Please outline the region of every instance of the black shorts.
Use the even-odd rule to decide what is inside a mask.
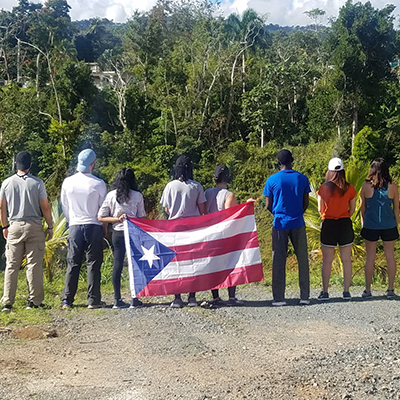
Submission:
[[[370,241],[378,241],[380,237],[383,241],[393,241],[398,239],[399,235],[397,227],[394,227],[394,228],[377,230],[375,229],[362,228],[361,233],[361,235],[365,240]]]
[[[351,218],[342,218],[337,220],[330,219],[326,219],[322,221],[321,228],[321,232],[320,236],[321,244],[325,246],[332,247],[336,247],[338,244],[340,247],[350,245],[354,242],[354,233]]]

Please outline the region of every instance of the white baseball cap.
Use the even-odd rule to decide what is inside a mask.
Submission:
[[[328,168],[329,171],[339,171],[344,170],[344,165],[341,159],[336,157],[334,158],[333,158],[329,161]]]

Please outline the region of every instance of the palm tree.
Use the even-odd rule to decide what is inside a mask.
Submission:
[[[51,208],[53,223],[53,237],[49,240],[45,242],[45,250],[43,267],[46,278],[51,283],[55,274],[65,256],[68,235],[67,222],[65,217],[62,213],[58,201],[56,200],[51,203]],[[44,230],[47,229],[47,225],[44,221]]]

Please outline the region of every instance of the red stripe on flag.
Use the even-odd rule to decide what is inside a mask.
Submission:
[[[175,258],[171,262],[191,260],[223,255],[231,252],[243,250],[249,248],[254,248],[259,247],[257,232],[253,231],[254,232],[246,232],[230,237],[216,240],[171,247],[169,248],[177,253]]]
[[[186,293],[210,290],[216,288],[235,286],[252,282],[261,281],[265,278],[263,276],[262,263],[254,265],[227,270],[193,277],[180,278],[165,280],[152,280],[141,292],[137,294],[137,297],[143,297]]]
[[[214,213],[196,217],[185,218],[169,220],[152,220],[133,218],[128,219],[146,232],[182,232],[204,228],[206,228],[212,225],[225,221],[235,220],[246,216],[254,214],[254,202],[248,202]]]

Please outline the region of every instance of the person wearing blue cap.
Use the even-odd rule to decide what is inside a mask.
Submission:
[[[61,205],[69,226],[67,265],[64,290],[61,299],[63,303],[63,308],[71,308],[77,290],[79,275],[85,250],[86,252],[87,274],[88,289],[87,294],[88,308],[92,309],[101,307],[100,276],[100,270],[103,259],[103,234],[102,225],[97,218],[98,212],[107,194],[106,186],[103,180],[91,174],[96,165],[96,153],[90,149],[85,149],[78,154],[77,173],[64,180],[61,191]]]

